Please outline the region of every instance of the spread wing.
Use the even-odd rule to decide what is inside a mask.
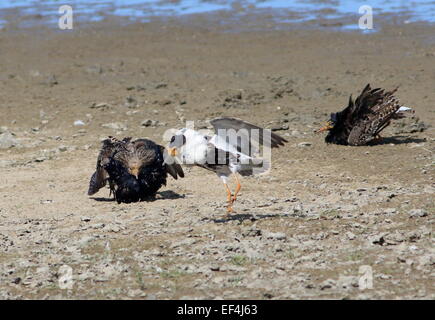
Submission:
[[[96,170],[93,174],[90,180],[88,192],[88,195],[92,195],[98,192],[101,188],[105,186],[109,177],[108,172],[104,169],[104,165],[110,161],[110,158],[116,150],[116,140],[110,136],[109,139],[104,140],[102,143],[102,147],[99,154],[97,159]]]
[[[216,146],[230,152],[234,152],[236,150],[245,154],[251,156],[258,152],[259,147],[266,143],[269,144],[266,138],[270,136],[270,147],[275,148],[282,146],[288,141],[276,134],[272,133],[269,129],[265,129],[236,118],[223,117],[221,118],[217,118],[210,121],[216,133],[215,139],[213,142]],[[229,147],[227,137],[229,129],[230,130],[234,130],[238,137],[237,139],[229,139]],[[242,145],[245,140],[249,144],[246,146]],[[248,152],[244,152],[245,147]]]
[[[401,106],[398,100],[394,95],[397,90],[397,88],[391,91],[386,92],[381,88],[371,89],[369,83],[355,101],[355,108],[352,114],[352,119],[353,127],[349,135],[348,142],[352,145],[359,145],[364,144],[370,141],[384,129],[388,126],[391,120],[400,118],[404,116],[400,111],[409,111],[403,109],[412,109]]]

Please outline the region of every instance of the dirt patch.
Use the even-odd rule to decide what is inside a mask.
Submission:
[[[434,299],[433,276],[434,151],[435,97],[434,58],[433,27],[395,26],[376,34],[340,33],[310,30],[221,33],[209,28],[190,28],[174,22],[120,25],[103,23],[66,33],[43,30],[36,32],[0,32],[0,68],[1,134],[9,139],[8,146],[0,150],[0,298],[128,298],[163,299],[176,298],[292,299],[296,298],[411,299]],[[144,137],[163,143],[163,133],[169,128],[183,128],[185,120],[199,120],[200,126],[206,127],[206,120],[222,115],[239,117],[274,130],[290,141],[285,147],[273,153],[273,167],[269,175],[243,179],[241,194],[235,206],[237,213],[230,219],[225,218],[225,190],[216,176],[199,168],[186,169],[186,178],[175,181],[171,179],[155,201],[119,205],[108,198],[109,190],[102,190],[94,197],[85,196],[89,179],[94,169],[100,139],[110,135]],[[367,83],[389,89],[401,85],[397,95],[404,104],[413,108],[425,127],[397,132],[398,125],[387,128],[383,143],[368,147],[347,147],[325,144],[322,136],[312,132],[328,119],[329,113],[344,108],[350,94],[357,95]],[[373,289],[360,289],[361,266],[369,266],[373,276]],[[74,282],[70,289],[61,289],[58,282],[65,280],[64,265],[71,267]]]

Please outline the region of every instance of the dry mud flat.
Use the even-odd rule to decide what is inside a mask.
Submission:
[[[434,169],[435,44],[433,40],[434,28],[421,26],[385,27],[381,33],[367,35],[308,30],[225,33],[211,27],[196,28],[156,23],[122,26],[105,23],[67,33],[39,30],[31,32],[13,30],[0,32],[1,159],[0,164],[0,299],[36,298],[41,299],[77,298],[212,299],[224,298],[247,299],[345,298],[358,299],[434,299],[434,253],[433,249]],[[243,187],[232,218],[225,219],[225,192],[218,177],[199,168],[186,169],[186,178],[168,183],[155,201],[120,205],[108,199],[108,189],[91,198],[85,195],[89,178],[94,168],[100,139],[108,135],[147,137],[162,143],[165,129],[182,127],[185,120],[196,120],[197,128],[207,127],[206,120],[220,115],[235,116],[271,128],[289,140],[287,146],[273,153],[273,170],[266,176],[243,179]],[[397,95],[405,105],[415,108],[417,118],[400,122],[386,130],[384,142],[376,146],[352,148],[325,144],[322,136],[313,134],[330,113],[344,106],[350,93],[357,94],[367,82],[387,89],[400,85]],[[360,279],[371,270],[373,288],[362,290]],[[71,270],[72,282],[67,281]]]

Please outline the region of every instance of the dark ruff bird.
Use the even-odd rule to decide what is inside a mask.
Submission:
[[[97,160],[96,170],[92,176],[89,185],[88,195],[93,195],[108,183],[117,203],[123,202],[127,203],[141,201],[152,198],[164,184],[165,186],[168,172],[174,179],[185,176],[181,166],[173,161],[165,162],[168,156],[164,147],[159,145],[148,139],[140,139],[132,141],[132,138],[125,138],[122,140],[110,137],[104,141]]]
[[[377,139],[380,139],[380,133],[390,124],[391,120],[405,117],[405,111],[412,111],[412,109],[400,105],[399,101],[394,95],[398,88],[386,92],[381,88],[372,89],[368,83],[360,95],[354,101],[350,95],[348,106],[339,112],[332,113],[330,119],[325,127],[321,128],[316,132],[328,131],[325,141],[333,144],[357,146],[365,145]]]

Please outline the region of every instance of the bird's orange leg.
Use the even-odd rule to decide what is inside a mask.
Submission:
[[[239,179],[237,175],[238,174],[234,174],[235,178],[237,183],[234,195],[232,199],[232,203],[233,203],[237,200],[237,196],[241,188],[240,180]]]
[[[228,214],[233,212],[232,205],[233,201],[232,200],[232,195],[230,190],[227,184],[225,183],[224,182],[225,189],[226,187],[227,195],[227,203],[228,201],[227,212]]]

